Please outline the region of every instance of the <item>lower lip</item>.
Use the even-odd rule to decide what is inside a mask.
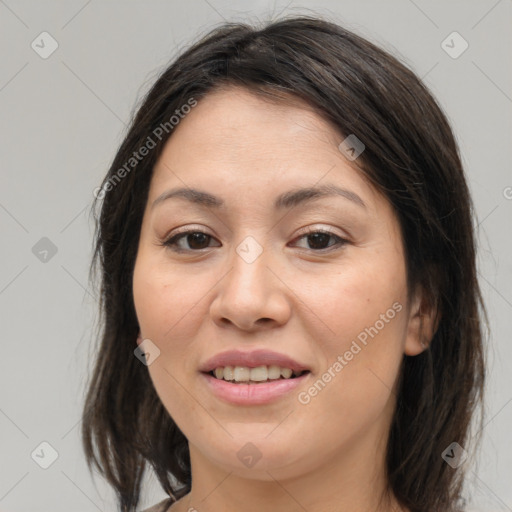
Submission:
[[[292,379],[282,379],[263,383],[251,384],[242,383],[238,384],[215,378],[209,374],[201,373],[210,389],[218,398],[237,405],[258,405],[270,403],[287,394],[288,394],[302,384],[311,373],[307,372],[300,376]]]

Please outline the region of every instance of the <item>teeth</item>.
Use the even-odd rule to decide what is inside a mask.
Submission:
[[[213,372],[214,376],[218,379],[229,381],[242,382],[264,382],[268,380],[276,380],[281,378],[288,379],[293,375],[298,376],[302,374],[301,370],[298,372],[288,368],[280,367],[275,365],[267,366],[264,365],[253,368],[241,366],[229,366],[216,368]]]
[[[286,378],[290,378],[292,374],[292,370],[288,368],[281,368],[280,371],[282,377],[286,379]]]
[[[234,380],[238,382],[248,382],[250,379],[250,368],[246,367],[235,366],[234,369],[233,373],[234,377]]]
[[[281,375],[280,368],[281,367],[273,365],[269,367],[268,368],[268,378],[272,380],[275,379],[279,379]]]
[[[250,370],[250,380],[255,381],[261,382],[262,381],[266,381],[268,378],[268,370],[266,366],[258,366],[260,367],[252,368]]]

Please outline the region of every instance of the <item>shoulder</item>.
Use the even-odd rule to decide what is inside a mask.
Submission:
[[[142,511],[140,512],[166,512],[169,506],[170,506],[170,502],[169,498],[167,498],[153,506]]]

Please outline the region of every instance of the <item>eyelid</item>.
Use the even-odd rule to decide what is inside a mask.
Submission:
[[[292,244],[310,235],[319,233],[327,235],[336,241],[334,243],[319,249],[315,249],[304,247],[297,247],[300,252],[312,255],[326,255],[341,250],[350,242],[347,238],[336,233],[335,229],[329,226],[320,228],[311,225],[299,229],[298,233],[291,242]],[[178,254],[195,255],[199,256],[207,252],[213,246],[209,246],[198,249],[194,249],[180,248],[178,244],[190,234],[200,233],[217,242],[222,245],[216,238],[201,227],[202,228],[198,228],[188,225],[174,230],[161,241],[157,244]],[[213,247],[220,247],[218,245]]]
[[[343,238],[344,235],[338,233],[335,229],[330,226],[329,226],[308,225],[308,226],[301,228],[298,230],[298,234],[304,235],[305,234],[320,232],[328,233],[338,237]]]
[[[176,243],[171,244],[170,242],[181,236],[180,240],[189,234],[196,233],[201,233],[220,243],[215,236],[211,234],[201,225],[193,226],[195,225],[187,225],[175,229],[163,237],[163,238],[158,244],[177,253],[196,253],[200,254],[211,247],[207,247],[202,249],[184,249],[178,248]]]
[[[349,237],[337,233],[335,229],[329,226],[327,227],[319,227],[312,225],[299,229],[297,236],[291,241],[293,242],[302,239],[311,234],[320,233],[329,235],[337,241],[333,244],[321,249],[316,249],[298,248],[302,251],[315,254],[326,254],[333,251],[339,250],[349,243]]]
[[[164,239],[168,239],[173,237],[179,234],[191,232],[202,232],[212,237],[215,236],[207,232],[207,228],[199,224],[195,225],[194,224],[190,225],[187,225],[176,228],[172,230],[164,236]]]

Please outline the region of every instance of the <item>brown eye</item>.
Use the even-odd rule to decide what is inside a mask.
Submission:
[[[316,231],[311,231],[302,235],[302,236],[296,240],[306,240],[308,246],[303,248],[312,250],[317,251],[321,251],[336,246],[344,246],[347,242],[346,240],[332,233],[327,231],[318,230]]]
[[[325,233],[317,232],[319,233],[313,233],[307,236],[307,238],[310,248],[315,249],[323,249],[329,247],[329,239],[333,238],[332,236]]]
[[[186,239],[191,249],[201,249],[207,247],[209,241],[211,237],[201,232],[194,232],[196,233],[191,233],[186,236]],[[206,242],[206,246],[204,245]]]
[[[212,236],[200,231],[186,231],[173,236],[162,244],[177,252],[190,251],[195,251],[207,248],[209,247],[209,243],[213,238]]]

